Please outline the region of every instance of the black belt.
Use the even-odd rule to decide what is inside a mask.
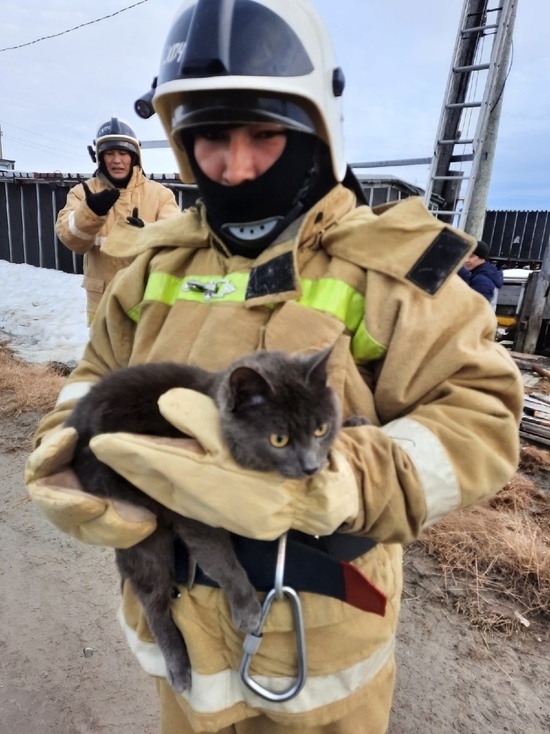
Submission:
[[[292,529],[288,534],[284,575],[284,584],[300,591],[321,594],[342,600],[360,609],[383,616],[385,612],[386,596],[349,562],[365,554],[375,546],[376,542],[368,538],[339,533],[324,537],[316,538]],[[259,541],[231,534],[237,558],[245,570],[253,586],[259,591],[269,591],[273,588],[279,541]],[[177,583],[184,584],[188,583],[189,565],[189,556],[185,545],[177,540],[175,548],[175,570]],[[195,584],[217,587],[216,583],[197,566],[194,579]]]

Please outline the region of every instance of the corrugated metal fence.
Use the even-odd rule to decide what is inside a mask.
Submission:
[[[15,263],[22,263],[74,273],[82,273],[82,257],[71,252],[60,242],[55,233],[55,224],[58,212],[65,204],[68,191],[82,179],[88,179],[90,174],[43,174],[0,171],[0,259]],[[529,265],[533,267],[539,266],[550,235],[550,212],[487,211],[483,239],[489,243],[491,259],[509,267]],[[393,177],[371,177],[358,175],[368,202],[372,206],[416,195],[422,195],[422,190]],[[197,187],[182,184],[175,175],[150,175],[150,177],[171,189],[182,209],[192,205],[197,197]]]
[[[482,239],[490,245],[490,259],[505,267],[523,267],[527,265],[535,269],[540,267],[550,236],[550,211],[507,211],[489,210],[486,214]]]
[[[38,174],[0,171],[0,259],[17,264],[21,263],[73,273],[82,273],[82,257],[73,253],[60,242],[55,233],[55,224],[58,212],[65,206],[68,190],[76,185],[80,179],[89,179],[89,174],[84,175]],[[173,190],[179,205],[182,209],[194,204],[197,194],[196,187],[185,185],[174,177],[154,175],[149,177],[158,181]]]

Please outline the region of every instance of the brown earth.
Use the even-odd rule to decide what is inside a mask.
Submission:
[[[111,550],[83,545],[62,534],[40,517],[27,499],[23,481],[23,465],[39,414],[31,413],[2,417],[0,436],[0,590],[0,734],[154,734],[157,730],[158,708],[153,684],[128,652],[116,620],[118,581]],[[533,620],[529,627],[519,626],[509,637],[471,628],[465,616],[452,611],[456,603],[442,579],[441,569],[418,543],[406,550],[406,582],[397,651],[398,679],[389,734],[547,734],[550,730],[550,633],[546,624]]]

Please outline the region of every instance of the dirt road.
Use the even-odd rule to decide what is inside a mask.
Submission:
[[[116,621],[118,582],[112,551],[83,545],[59,533],[36,513],[35,509],[27,500],[22,478],[26,452],[14,449],[28,433],[30,417],[3,420],[0,441],[0,662],[0,734],[154,734],[157,730],[157,704],[153,685],[126,648]],[[550,690],[549,635],[528,630],[511,640],[478,634],[440,602],[429,560],[416,551],[408,556],[407,579],[397,653],[399,670],[397,689],[389,734],[547,734],[550,730]],[[94,651],[86,657],[83,648]]]

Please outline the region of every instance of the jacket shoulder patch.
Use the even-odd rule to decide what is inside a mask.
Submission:
[[[448,229],[443,229],[406,275],[407,279],[429,294],[434,296],[445,281],[466,255],[470,249],[470,243]]]

